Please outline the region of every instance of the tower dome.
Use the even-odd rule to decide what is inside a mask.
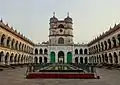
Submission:
[[[50,18],[50,23],[53,23],[58,21],[58,20],[55,16],[55,11],[53,14],[53,17]]]
[[[69,12],[67,16],[64,20],[66,23],[72,23],[72,18],[69,17]]]

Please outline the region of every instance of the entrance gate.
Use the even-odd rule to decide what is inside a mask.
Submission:
[[[50,55],[50,63],[55,63],[55,52],[51,52]]]
[[[72,63],[72,54],[73,53],[69,52],[67,54],[67,63]]]

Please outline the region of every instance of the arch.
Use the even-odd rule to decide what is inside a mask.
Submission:
[[[64,63],[64,52],[63,51],[59,51],[58,54],[58,63]]]
[[[22,44],[22,51],[24,51],[24,44]]]
[[[19,50],[21,50],[21,41],[19,44]]]
[[[4,47],[5,43],[4,41],[6,36],[5,35],[4,33],[1,38],[1,45],[3,45]]]
[[[23,54],[21,58],[21,63],[23,63]]]
[[[12,38],[11,47],[12,48],[14,48],[14,44],[15,40],[13,39]]]
[[[104,46],[102,41],[101,43],[102,51],[104,50]]]
[[[113,54],[109,53],[109,60],[112,65],[113,61],[112,55]]]
[[[111,40],[109,39],[108,38],[109,50],[112,46],[111,45]]]
[[[64,26],[65,25],[61,24],[57,27],[60,28],[64,28]]]
[[[5,64],[9,63],[8,62],[9,57],[9,53],[7,52],[5,56]]]
[[[64,38],[60,37],[58,40],[58,44],[64,44]]]
[[[35,48],[35,54],[38,54],[38,50],[39,49]]]
[[[36,56],[34,59],[34,63],[37,64],[38,62],[38,58]]]
[[[83,54],[83,49],[80,49],[80,54]]]
[[[47,57],[44,57],[44,63],[47,63]]]
[[[112,37],[113,45],[113,47],[116,47],[116,41],[115,37]]]
[[[96,52],[98,52],[98,46],[96,44]]]
[[[55,63],[55,52],[51,52],[50,55],[50,61],[51,63]]]
[[[72,63],[72,53],[71,52],[67,52],[67,63]]]
[[[39,57],[39,63],[42,63],[42,57]]]
[[[105,56],[105,62],[108,63],[108,57],[106,53]]]
[[[87,49],[84,49],[84,54],[87,54]]]
[[[99,51],[101,51],[100,46],[100,44],[98,44]]]
[[[75,49],[75,54],[78,54],[78,49]]]
[[[119,47],[120,45],[120,33],[119,35],[118,33],[117,38],[119,42]]]
[[[80,57],[80,63],[83,64],[83,57]]]
[[[117,64],[118,64],[118,57],[116,52],[114,52],[114,63]]]
[[[105,50],[107,50],[107,42],[105,41],[104,40]]]
[[[105,63],[105,59],[103,53],[102,56],[102,63]]]
[[[78,57],[75,57],[75,63],[78,64]]]
[[[88,62],[88,61],[87,57],[83,58],[85,59],[85,64],[89,63]]]
[[[44,54],[47,54],[48,50],[47,52],[47,49],[44,49]]]
[[[94,58],[93,57],[95,64],[97,61],[97,59],[95,55]]]
[[[17,51],[18,49],[18,41],[16,41],[15,48]]]
[[[10,57],[10,63],[14,62],[13,61],[14,54],[12,53]]]
[[[101,64],[101,56],[99,54],[99,61]]]
[[[20,63],[20,55],[19,53],[18,59],[18,63]]]
[[[11,38],[9,36],[7,39],[7,46],[10,47],[10,42]]]
[[[0,53],[0,61],[1,63],[4,55],[4,52],[2,50]]]
[[[99,58],[97,54],[97,64],[99,62]]]
[[[17,61],[17,53],[14,58],[14,63],[18,62]]]
[[[39,54],[43,54],[43,50],[41,48],[39,52],[41,53]]]

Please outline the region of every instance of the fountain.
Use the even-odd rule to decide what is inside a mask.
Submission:
[[[70,78],[77,79],[94,79],[99,78],[96,73],[94,67],[85,65],[86,64],[81,65],[83,64],[75,65],[77,64],[68,64],[58,63],[54,64],[48,63],[46,64],[41,64],[29,65],[27,70],[26,77],[28,79],[36,79],[51,78],[57,78],[72,79]]]

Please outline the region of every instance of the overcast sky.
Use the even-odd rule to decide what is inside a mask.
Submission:
[[[14,27],[14,29],[16,29],[22,33],[27,37],[32,40],[36,43],[38,42],[47,41],[48,39],[49,20],[53,13],[54,12],[56,13],[56,17],[60,19],[64,19],[67,15],[67,13],[68,11],[73,20],[74,38],[74,42],[85,43],[89,42],[90,41],[96,36],[107,30],[109,30],[110,26],[113,27],[116,22],[118,24],[120,21],[120,0],[0,0],[0,16],[4,21],[9,23],[9,25]]]

